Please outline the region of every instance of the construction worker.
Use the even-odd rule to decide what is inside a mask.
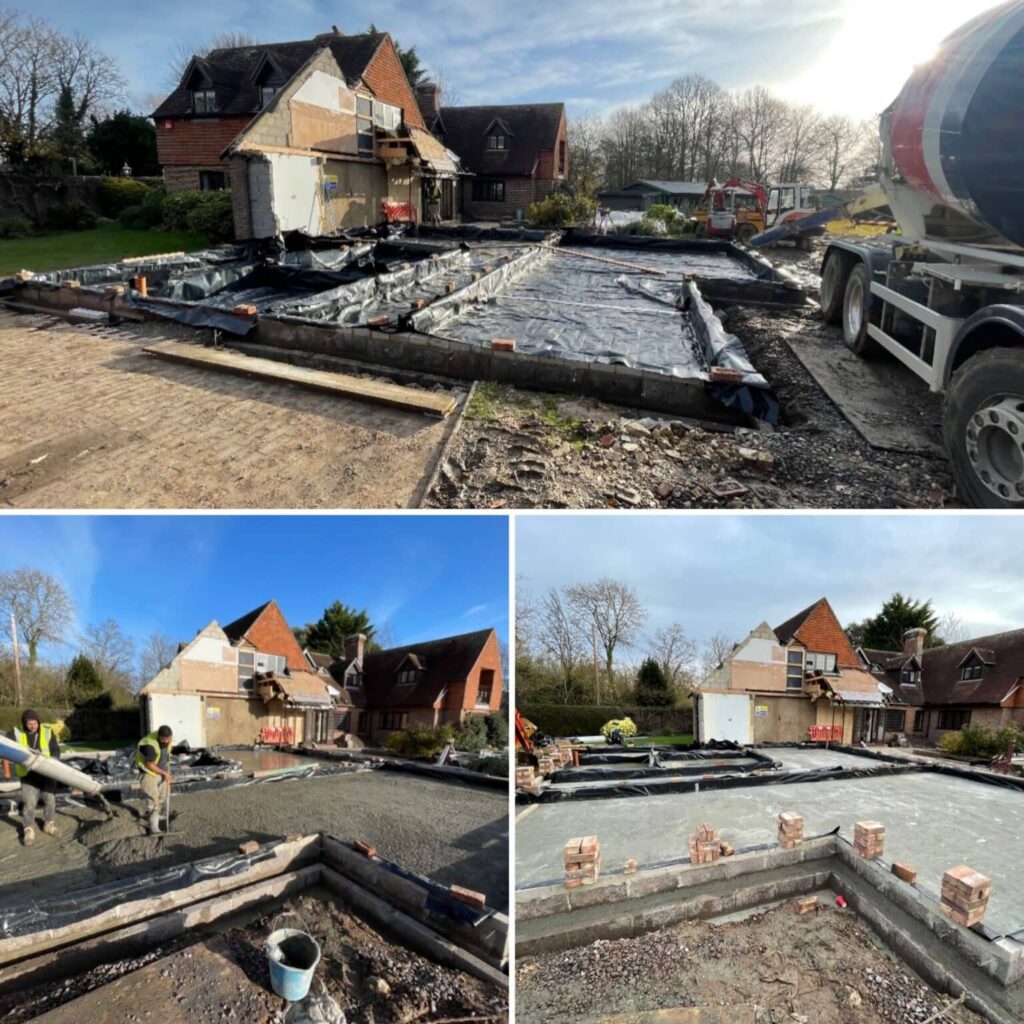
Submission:
[[[146,798],[149,828],[150,834],[158,834],[160,812],[167,800],[172,782],[170,771],[170,753],[173,736],[172,729],[166,725],[161,725],[156,731],[145,736],[138,742],[135,762],[136,768],[141,774],[141,788]]]
[[[431,185],[428,191],[428,222],[432,225],[436,226],[440,224],[441,220],[441,206],[442,196],[438,178],[433,178]]]
[[[21,799],[22,841],[26,847],[35,841],[36,809],[41,796],[43,804],[43,833],[54,837],[59,833],[54,821],[56,782],[17,763],[14,770],[21,779]],[[15,728],[13,737],[16,742],[47,757],[60,758],[59,745],[50,728],[41,724],[39,714],[33,710],[27,709],[21,714],[22,729]]]

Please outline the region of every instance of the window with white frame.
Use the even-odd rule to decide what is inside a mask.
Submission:
[[[256,670],[260,673],[284,674],[287,666],[287,658],[284,656],[257,652],[255,658]]]
[[[373,155],[375,150],[374,143],[373,116],[373,102],[369,97],[357,96],[356,113],[357,149],[360,154]]]
[[[807,652],[805,656],[805,670],[809,672],[813,672],[817,674],[834,674],[836,671],[836,662],[837,658],[835,654],[820,653],[814,652]]]
[[[240,691],[253,691],[253,679],[255,672],[255,652],[247,650],[238,650],[238,667],[237,671],[238,687]]]
[[[801,689],[803,684],[804,666],[804,652],[798,649],[796,650],[789,650],[787,653],[787,689]]]

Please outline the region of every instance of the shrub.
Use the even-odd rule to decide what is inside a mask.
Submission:
[[[631,737],[637,735],[637,728],[632,719],[625,717],[623,718],[610,720],[603,725],[600,730],[601,734],[607,739],[610,737],[611,733],[617,729],[626,737]]]
[[[470,766],[471,770],[490,775],[507,778],[509,769],[509,761],[507,753],[478,758]]]
[[[406,729],[392,733],[387,737],[386,745],[393,753],[408,757],[430,757],[439,753],[444,746],[453,740],[453,728],[448,724],[435,729],[425,724],[413,724]]]
[[[128,208],[142,204],[150,190],[148,186],[136,179],[120,177],[107,177],[102,181],[97,192],[97,200],[101,214],[107,217],[115,218]]]
[[[171,230],[188,230],[203,234],[212,241],[223,241],[232,238],[234,233],[233,216],[230,191],[195,191],[175,193],[164,198],[162,205],[164,226]]]
[[[947,732],[940,738],[939,745],[947,753],[987,759],[1005,753],[1010,743],[1015,743],[1018,751],[1024,750],[1024,730],[1014,726],[1005,727],[997,731],[978,725],[967,725],[957,732]]]
[[[646,212],[646,217],[663,222],[667,226],[671,226],[675,224],[679,218],[679,212],[677,208],[668,204],[652,204]]]
[[[557,192],[547,196],[544,200],[531,204],[527,211],[527,220],[538,226],[565,227],[576,225],[587,225],[593,222],[597,206],[596,201],[588,196]]]
[[[82,202],[77,200],[71,200],[66,202],[55,204],[46,211],[45,225],[52,230],[61,231],[84,230],[94,228],[97,224],[97,215]]]
[[[28,219],[21,217],[14,217],[10,218],[0,218],[0,239],[17,239],[30,237],[33,233],[33,227],[31,223]]]
[[[474,715],[467,718],[459,725],[454,734],[454,744],[457,750],[473,753],[479,753],[487,744],[487,729],[483,717]]]
[[[161,207],[144,204],[129,207],[122,211],[118,219],[122,226],[129,229],[150,229],[160,227],[163,219]]]
[[[597,735],[603,724],[611,718],[622,718],[626,715],[622,707],[610,706],[545,704],[521,705],[520,710],[523,716],[535,724],[541,732],[552,736]]]
[[[663,221],[654,219],[647,215],[642,219],[615,226],[610,233],[622,235],[647,236],[660,236],[668,233],[666,225]]]
[[[509,725],[506,717],[498,712],[487,716],[483,719],[487,734],[487,743],[490,747],[498,749],[507,749],[509,737]]]

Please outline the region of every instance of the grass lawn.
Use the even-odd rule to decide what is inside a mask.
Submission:
[[[135,745],[138,741],[137,739],[129,738],[120,740],[84,741],[61,745],[62,752],[77,753],[83,753],[99,751],[114,751]]]
[[[675,735],[666,735],[650,737],[637,737],[635,741],[637,744],[650,745],[687,745],[692,744],[694,738],[692,734],[677,734]]]
[[[0,241],[0,276],[26,269],[38,272],[119,260],[124,258],[207,248],[209,244],[204,236],[186,232],[169,232],[140,229],[125,229],[115,222],[89,230],[45,235],[30,238]]]

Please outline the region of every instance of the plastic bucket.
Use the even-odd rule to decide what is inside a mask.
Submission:
[[[266,941],[265,948],[268,961],[272,989],[278,996],[295,1003],[305,998],[309,991],[315,971],[322,955],[318,943],[306,932],[294,929],[284,928],[272,932]]]

